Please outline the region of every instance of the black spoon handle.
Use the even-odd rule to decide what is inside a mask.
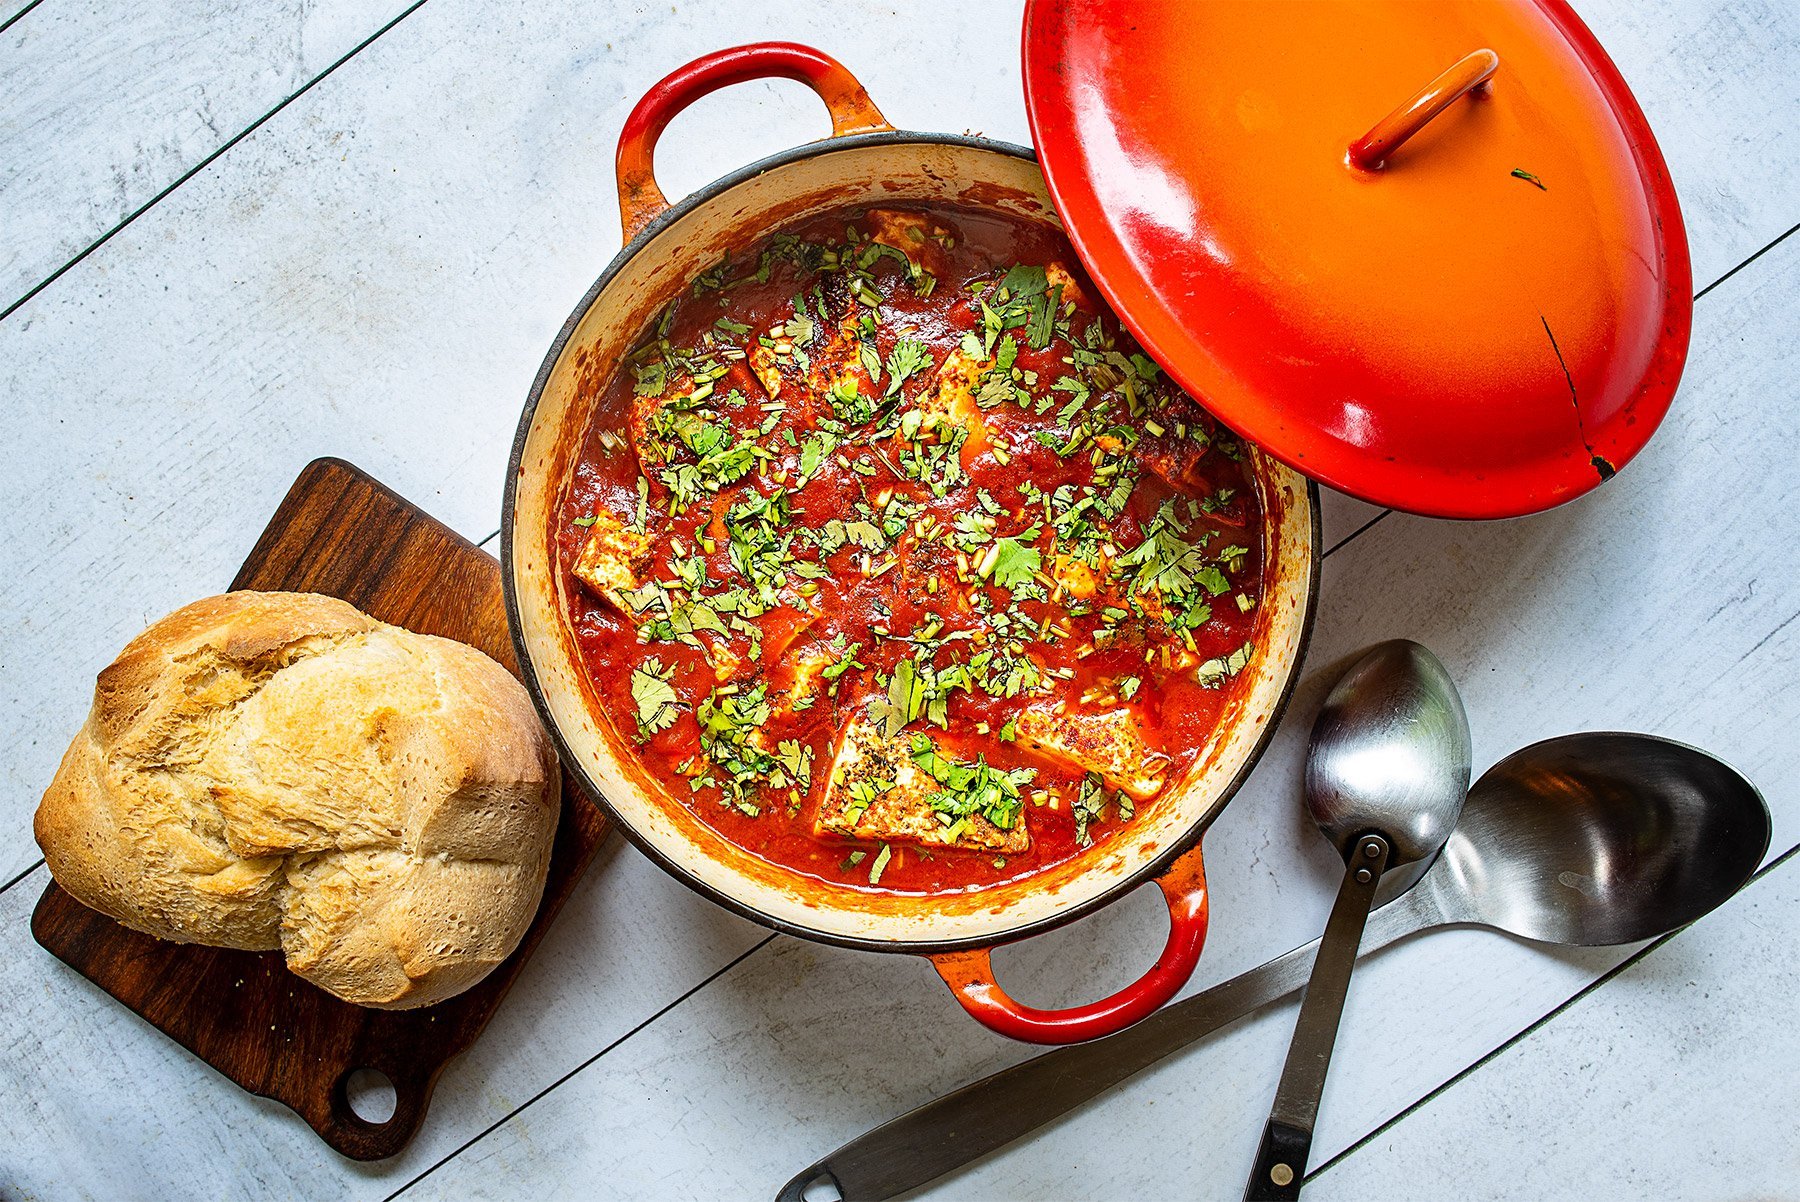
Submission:
[[[1357,839],[1315,960],[1267,1127],[1245,1191],[1246,1202],[1288,1202],[1299,1197],[1319,1105],[1352,972],[1377,887],[1390,855],[1389,843],[1379,835],[1364,835]]]

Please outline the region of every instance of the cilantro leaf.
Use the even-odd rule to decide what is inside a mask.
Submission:
[[[871,551],[880,551],[888,545],[880,529],[872,522],[865,520],[858,520],[842,524],[846,540]]]
[[[1046,272],[1043,266],[1019,264],[1012,267],[1003,278],[1000,286],[1008,292],[1013,300],[1022,299],[1045,293],[1049,287]]]
[[[819,431],[808,435],[801,449],[799,468],[802,485],[816,475],[837,445],[837,439],[828,432]]]
[[[727,801],[746,814],[754,817],[761,813],[756,798],[764,782],[778,788],[787,782],[780,761],[762,748],[755,736],[771,712],[765,683],[742,693],[734,684],[718,687],[700,703],[695,713],[700,725],[700,744],[708,759],[724,776],[709,776],[709,782],[722,790]]]
[[[811,771],[815,753],[811,746],[803,746],[797,740],[780,740],[777,750],[777,760],[792,777],[803,785],[809,785],[811,780]]]
[[[795,315],[783,324],[780,330],[781,334],[791,340],[796,347],[809,346],[816,334],[817,323],[813,320],[804,307],[804,297],[795,297]]]
[[[907,379],[932,365],[933,360],[929,347],[923,341],[909,338],[899,338],[884,365],[889,376],[885,395],[890,396],[898,394]]]
[[[968,690],[973,682],[969,666],[959,661],[953,662],[942,668],[935,668],[930,661],[930,651],[899,662],[885,682],[886,693],[871,700],[869,710],[885,738],[896,737],[904,727],[923,716],[930,722],[948,730],[948,707],[950,696],[957,688]]]
[[[1027,342],[1034,349],[1043,349],[1048,346],[1054,334],[1054,322],[1061,295],[1061,285],[1057,285],[1047,293],[1040,293],[1031,297],[1027,304],[1028,317],[1025,328]]]
[[[899,661],[889,681],[886,694],[873,700],[870,705],[870,712],[878,724],[883,738],[893,738],[923,711],[927,695],[919,680],[916,663],[912,658]]]
[[[1173,500],[1164,503],[1150,523],[1143,541],[1118,559],[1119,566],[1136,570],[1132,579],[1132,590],[1140,594],[1155,590],[1170,598],[1181,600],[1202,588],[1212,595],[1219,595],[1229,587],[1222,576],[1216,576],[1217,568],[1209,563],[1200,543],[1189,543],[1179,535],[1187,528],[1175,514]]]
[[[1078,793],[1072,808],[1076,823],[1076,838],[1079,845],[1085,847],[1093,842],[1088,828],[1100,819],[1103,813],[1106,799],[1102,780],[1097,773],[1089,772],[1084,777],[1079,787]]]
[[[658,396],[665,390],[667,379],[667,368],[664,360],[657,360],[644,364],[634,366],[632,370],[636,378],[634,393],[638,396]]]
[[[854,658],[863,645],[860,640],[849,644],[841,653],[841,658],[823,668],[821,672],[822,678],[831,681],[835,681],[850,669],[865,667]]]
[[[1196,582],[1209,593],[1213,596],[1219,596],[1228,591],[1230,587],[1229,582],[1222,571],[1216,565],[1208,565],[1195,574]]]
[[[997,538],[979,563],[980,575],[1009,590],[1017,590],[1034,581],[1042,565],[1042,555],[1032,544],[1039,532],[1036,526],[1019,536]]]
[[[652,656],[632,672],[631,691],[637,710],[637,722],[641,738],[646,739],[673,724],[682,706],[672,685],[673,669],[664,666],[658,657]]]

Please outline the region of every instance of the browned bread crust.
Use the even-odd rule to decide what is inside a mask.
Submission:
[[[350,1002],[409,1009],[441,1000],[475,984],[517,946],[541,898],[559,806],[559,775],[553,752],[521,685],[493,660],[466,645],[381,624],[340,600],[312,594],[237,592],[196,601],[149,627],[99,674],[93,706],[37,810],[35,833],[55,880],[77,899],[131,927],[161,938],[254,950],[283,950],[291,970]]]

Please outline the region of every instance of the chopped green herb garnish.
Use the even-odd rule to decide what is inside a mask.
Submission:
[[[1131,703],[1172,668],[1208,653],[1214,606],[1248,614],[1257,604],[1248,548],[1219,545],[1256,514],[1241,490],[1242,444],[1214,429],[1110,320],[1087,315],[1059,265],[1003,264],[970,281],[951,312],[971,328],[959,336],[895,291],[904,279],[923,298],[939,283],[915,256],[957,242],[939,227],[904,221],[877,230],[854,217],[842,236],[774,235],[753,261],[717,260],[626,355],[628,428],[600,430],[597,444],[615,465],[636,457],[635,531],[654,536],[654,555],[631,543],[630,581],[605,591],[644,646],[630,679],[641,741],[692,715],[699,737],[677,770],[693,792],[752,816],[771,806],[795,817],[816,793],[817,731],[860,711],[888,738],[908,737],[914,767],[933,781],[934,841],[953,845],[974,822],[1018,830],[1027,800],[1067,809],[1069,799],[1027,789],[1034,771],[960,760],[923,734],[961,704],[998,746],[1019,739],[1016,699],[1093,672],[1105,683],[1088,702]],[[1086,845],[1104,814],[1132,815],[1132,801],[1091,776],[1072,802],[1078,837]],[[845,812],[859,816],[896,782],[868,772],[847,783]],[[1249,664],[1250,644],[1192,670],[1202,686],[1219,687]],[[904,851],[883,844],[844,858],[842,871],[867,867],[873,885]],[[792,309],[731,309],[735,288],[762,281]],[[718,681],[704,700],[684,704],[673,679],[698,698],[702,655]],[[775,393],[731,386],[739,377],[771,383],[771,363],[784,383]],[[608,514],[599,507],[570,521],[585,531]],[[875,581],[877,596],[848,597],[845,586]],[[885,606],[879,593],[900,588],[910,603]],[[967,400],[987,417],[967,421]]]
[[[1102,817],[1106,799],[1102,779],[1097,773],[1089,772],[1084,777],[1079,787],[1076,799],[1072,808],[1076,824],[1077,843],[1083,847],[1091,845],[1090,827]]]
[[[1252,659],[1254,648],[1253,642],[1247,642],[1227,656],[1210,659],[1200,664],[1194,671],[1195,680],[1202,686],[1212,688],[1217,687],[1238,674]]]
[[[640,737],[646,739],[673,724],[682,706],[672,685],[673,669],[664,666],[659,657],[651,656],[632,672],[631,689],[637,712],[637,721]]]
[[[932,365],[933,359],[928,347],[923,341],[902,337],[896,343],[886,362],[887,380],[886,395],[891,396],[898,394],[905,381],[918,372]]]
[[[978,814],[999,829],[1010,830],[1018,820],[1023,801],[1020,789],[1036,778],[1036,770],[1031,768],[1000,769],[990,766],[983,755],[972,763],[954,761],[942,756],[929,736],[913,735],[911,745],[911,757],[917,766],[941,785],[942,789],[927,798],[934,809],[955,819]]]
[[[1034,527],[1020,536],[996,538],[982,561],[980,574],[985,578],[991,578],[995,584],[1015,593],[1035,581],[1036,575],[1042,566],[1042,555],[1031,543],[1038,536],[1038,528]]]

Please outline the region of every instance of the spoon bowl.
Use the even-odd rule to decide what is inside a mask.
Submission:
[[[1425,647],[1405,639],[1377,645],[1354,665],[1330,692],[1315,723],[1306,765],[1304,794],[1310,815],[1347,860],[1358,837],[1377,831],[1391,844],[1389,867],[1426,858],[1442,848],[1454,827],[1471,779],[1471,738],[1462,699],[1441,662]]]
[[[1467,798],[1458,825],[1420,885],[1452,920],[1478,924],[1540,942],[1588,947],[1638,942],[1682,927],[1714,909],[1745,883],[1767,852],[1770,834],[1769,812],[1756,788],[1733,768],[1703,751],[1669,740],[1641,734],[1597,732],[1567,735],[1533,744],[1506,757],[1484,773]]]

